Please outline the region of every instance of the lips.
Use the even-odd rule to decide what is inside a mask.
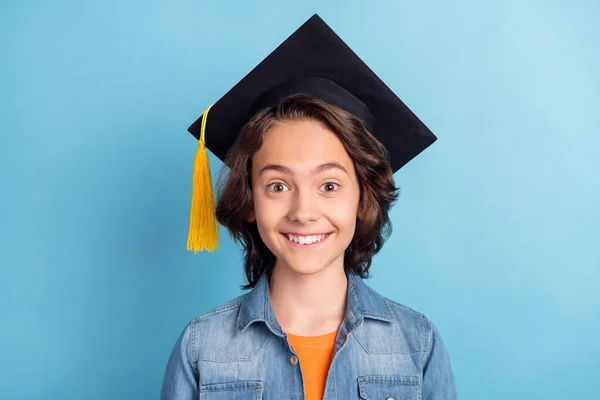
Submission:
[[[313,248],[317,247],[321,245],[328,239],[331,234],[332,233],[327,233],[320,241],[314,242],[310,244],[301,244],[289,239],[288,234],[286,234],[282,233],[282,235],[289,244],[295,247],[308,249],[309,248]]]

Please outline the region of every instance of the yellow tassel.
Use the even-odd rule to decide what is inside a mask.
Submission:
[[[196,252],[206,250],[211,252],[219,248],[219,225],[216,220],[215,211],[215,202],[212,184],[209,161],[207,152],[205,148],[205,128],[208,113],[212,105],[206,109],[203,115],[198,149],[195,160],[193,182],[193,191],[190,218],[190,225],[187,245],[187,249]]]

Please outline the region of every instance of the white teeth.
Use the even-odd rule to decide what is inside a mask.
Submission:
[[[327,235],[323,235],[301,236],[295,236],[291,234],[287,234],[287,236],[289,240],[303,245],[306,244],[308,245],[314,243],[319,242]]]

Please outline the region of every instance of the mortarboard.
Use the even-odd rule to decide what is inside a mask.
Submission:
[[[280,99],[295,93],[307,93],[315,96],[350,113],[361,120],[365,126],[386,148],[389,154],[392,171],[395,172],[433,143],[437,138],[391,90],[316,13],[283,42],[220,99],[208,108],[187,130],[200,142],[194,168],[194,183],[187,248],[195,252],[205,250],[212,251],[218,248],[219,227],[215,217],[214,196],[205,146],[223,161],[246,123],[261,109],[277,104]]]

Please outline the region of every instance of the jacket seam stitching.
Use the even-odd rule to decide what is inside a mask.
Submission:
[[[198,358],[198,361],[210,362],[225,363],[231,362],[234,361],[252,361],[257,358],[266,346],[269,341],[271,338],[271,336],[268,336],[265,341],[264,343],[259,350],[254,356],[250,357],[232,358],[234,359],[221,360],[209,358]]]
[[[424,314],[404,305],[392,300],[388,298],[385,299],[388,301],[388,302],[393,304],[402,309],[410,312],[420,317],[422,317],[425,315]]]
[[[196,371],[197,373],[197,369],[195,365],[197,361],[197,357],[196,344],[195,340],[196,338],[196,327],[197,325],[195,320],[193,320],[191,325],[190,334],[191,335],[190,339],[189,354],[190,360],[192,360],[192,366]]]
[[[426,343],[422,356],[422,360],[424,363],[426,356],[427,352],[429,351],[431,336],[431,326],[429,322],[429,319],[424,315],[422,315],[422,323],[425,329]]]
[[[361,278],[355,277],[357,276],[352,276],[351,279],[353,279],[353,283],[355,295],[358,300],[357,302],[361,314],[364,318],[365,312],[364,314],[363,306],[360,294],[360,289],[359,291],[358,285],[359,285],[356,280]]]
[[[223,306],[223,308],[217,308],[201,315],[195,318],[195,320],[199,320],[214,315],[237,308],[241,307],[241,301],[239,301],[229,306]]]

